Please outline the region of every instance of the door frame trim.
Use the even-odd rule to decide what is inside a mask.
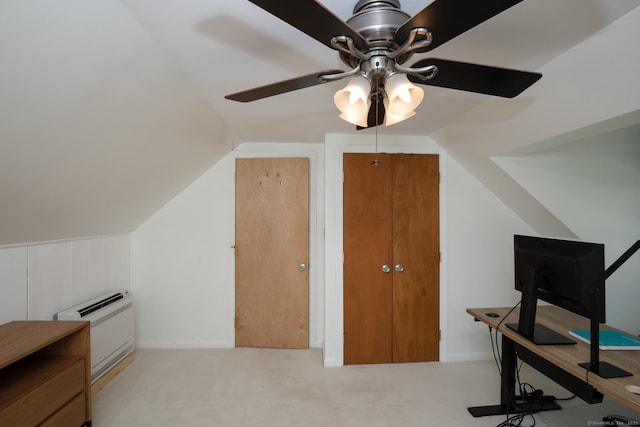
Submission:
[[[372,135],[364,134],[355,135],[339,134],[327,134],[325,142],[325,251],[325,299],[323,362],[325,366],[343,366],[343,331],[344,314],[343,309],[343,191],[342,185],[343,167],[343,153],[375,153],[375,146],[372,142]],[[446,151],[427,137],[388,135],[378,135],[378,152],[416,154],[435,154],[439,156],[440,181],[439,195],[440,223],[440,250],[441,254],[440,273],[440,302],[439,307],[441,338],[439,349],[439,358],[442,363],[447,361],[447,243]]]

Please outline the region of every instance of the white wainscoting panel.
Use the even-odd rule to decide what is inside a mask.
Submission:
[[[131,252],[129,235],[119,235],[78,240],[8,246],[0,249],[0,324],[13,320],[51,320],[55,313],[116,288],[131,289]]]
[[[120,288],[129,288],[130,278],[130,239],[127,235],[73,241],[71,250],[72,270],[72,287],[73,303],[77,304],[100,295],[113,289]]]
[[[0,248],[0,324],[13,320],[26,320],[27,316],[27,251],[25,247],[9,247],[5,248]]]
[[[29,320],[52,320],[53,314],[72,305],[71,266],[71,242],[63,242],[37,245],[28,247],[28,282],[29,308],[28,316]]]

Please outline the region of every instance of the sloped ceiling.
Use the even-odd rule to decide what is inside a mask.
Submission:
[[[0,194],[0,245],[130,232],[219,159],[230,147],[228,127],[173,60],[151,39],[145,30],[119,1],[96,1],[64,0],[59,2],[8,0],[0,3]]]
[[[620,242],[612,253],[621,252],[640,238],[640,124],[640,111],[633,118],[633,124],[585,137],[571,138],[572,133],[562,136],[563,143],[548,141],[539,148],[534,147],[518,156],[505,156],[494,159],[497,163],[527,189],[565,223],[571,224],[575,233],[586,240],[599,241],[605,236],[620,235]]]
[[[582,227],[580,218],[562,215],[562,221],[550,210],[552,206],[535,197],[531,182],[517,182],[495,162],[504,156],[520,156],[536,150],[595,136],[605,149],[610,141],[604,134],[638,123],[640,110],[640,82],[637,77],[640,70],[640,61],[633,45],[640,19],[640,9],[636,8],[607,27],[538,68],[544,75],[543,79],[529,89],[524,96],[514,100],[491,99],[478,108],[459,116],[438,132],[437,138],[451,154],[523,219],[543,235],[562,237],[585,237],[575,232]],[[605,156],[599,162],[603,169],[613,171],[619,166]],[[623,198],[615,181],[608,181],[609,192]],[[630,159],[634,159],[640,168],[640,160],[629,144],[625,144]],[[601,222],[606,222],[606,210],[594,205],[601,216]],[[561,193],[564,188],[563,181],[552,186],[553,191]],[[626,223],[623,228],[637,229],[637,223]],[[607,241],[614,236],[600,236],[599,241]]]
[[[352,126],[338,118],[331,98],[342,82],[332,83],[247,104],[224,100],[225,94],[329,68],[344,68],[336,53],[244,0],[225,2],[209,0],[65,0],[54,2],[30,0],[8,0],[0,3],[0,201],[0,245],[129,232],[228,152],[236,142],[324,142],[325,133],[356,133]],[[520,199],[532,198],[525,190],[503,191],[497,183],[502,175],[489,157],[552,136],[533,133],[534,138],[501,138],[498,151],[483,138],[470,137],[487,128],[479,117],[494,117],[492,126],[504,125],[505,133],[514,135],[520,113],[558,89],[558,84],[547,80],[572,78],[543,68],[639,5],[640,0],[527,0],[431,52],[430,56],[543,72],[544,78],[514,101],[495,100],[489,97],[433,87],[425,88],[425,99],[414,119],[378,131],[383,133],[432,136],[508,204],[526,206]],[[541,218],[525,218],[530,223],[571,234],[570,230],[535,200]],[[344,20],[351,16],[352,2],[329,0],[321,2]],[[403,0],[403,9],[412,15],[426,6],[430,1]]]

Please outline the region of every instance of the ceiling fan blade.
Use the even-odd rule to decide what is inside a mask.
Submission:
[[[319,3],[313,0],[298,0],[294,2],[290,2],[278,0],[249,0],[254,4],[291,25],[306,34],[329,47],[333,48],[331,44],[331,40],[334,36],[343,35],[350,37],[353,40],[356,47],[363,49],[368,45],[363,36],[345,22]]]
[[[432,58],[428,58],[415,63],[412,67],[425,67],[434,64],[439,70],[434,78],[425,81],[416,76],[408,75],[409,80],[417,84],[430,85],[509,98],[515,97],[541,78],[543,74],[468,63]]]
[[[395,40],[401,45],[407,38],[413,28],[426,28],[433,34],[433,39],[430,45],[415,51],[416,52],[427,52],[441,45],[520,2],[523,0],[436,0],[400,26],[396,33]]]
[[[359,130],[365,129],[383,124],[384,123],[385,115],[384,96],[374,96],[374,102],[372,102],[369,111],[367,119],[367,127],[357,126],[356,129]]]
[[[276,95],[326,83],[326,81],[320,79],[320,76],[324,75],[342,73],[342,70],[326,70],[287,80],[266,85],[225,96],[226,99],[242,102],[250,102]]]

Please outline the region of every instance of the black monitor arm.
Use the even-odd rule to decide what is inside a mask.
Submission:
[[[601,283],[592,291],[592,312],[590,328],[590,361],[579,365],[602,377],[607,378],[631,376],[632,374],[608,363],[599,361],[599,320],[601,317],[599,299],[603,290],[603,285],[607,278],[609,277],[629,259],[634,253],[640,249],[640,240],[638,240],[626,251],[608,268],[603,273],[596,283]]]

